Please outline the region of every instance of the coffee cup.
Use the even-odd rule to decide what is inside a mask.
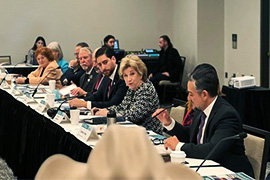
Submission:
[[[12,81],[12,76],[8,75],[6,77],[6,81],[10,86]]]
[[[56,80],[49,80],[49,87],[51,91],[54,91],[55,89],[56,84]]]
[[[76,125],[79,124],[79,120],[80,110],[76,109],[72,109],[71,111],[70,109],[70,120],[72,125]]]
[[[54,107],[55,95],[56,94],[47,94],[47,100],[48,104],[52,109]]]
[[[172,151],[170,154],[172,164],[173,163],[183,164],[185,163],[185,159],[186,155],[184,151]]]

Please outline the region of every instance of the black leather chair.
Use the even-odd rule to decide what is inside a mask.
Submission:
[[[184,91],[184,90],[181,85],[182,83],[182,81],[184,69],[186,58],[186,57],[181,56],[182,64],[182,68],[178,71],[182,72],[180,74],[180,81],[178,82],[172,82],[169,80],[162,80],[159,82],[159,86],[163,86],[164,87],[163,90],[163,102],[165,102],[166,98],[166,94],[169,92],[180,93]],[[172,89],[169,89],[170,88]]]

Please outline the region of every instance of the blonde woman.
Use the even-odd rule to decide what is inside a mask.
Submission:
[[[156,119],[151,118],[151,116],[159,106],[159,101],[158,96],[155,89],[153,85],[147,78],[147,69],[145,65],[139,57],[135,56],[127,56],[121,60],[119,71],[119,75],[125,82],[125,83],[129,88],[122,102],[118,105],[111,106],[103,109],[95,108],[92,109],[92,113],[94,113],[97,115],[107,116],[107,113],[111,110],[116,112],[117,116],[124,116],[126,120],[133,122],[135,124],[144,126],[147,129],[152,130],[158,133],[162,133],[162,127],[160,122]]]

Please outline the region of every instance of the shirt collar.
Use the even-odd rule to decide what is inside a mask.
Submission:
[[[85,73],[88,74],[90,75],[93,69],[93,67],[87,72]]]
[[[218,96],[215,97],[215,98],[208,106],[203,112],[205,113],[206,117],[210,117],[209,116],[216,101]]]
[[[116,64],[115,68],[113,72],[109,77],[113,82],[117,69],[118,65]]]

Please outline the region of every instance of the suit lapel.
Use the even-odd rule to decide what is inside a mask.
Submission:
[[[214,118],[216,114],[218,109],[219,109],[220,103],[220,97],[217,97],[217,99],[210,113],[210,115],[207,121],[207,123],[205,129],[204,139],[208,137],[208,133],[210,132],[208,129],[210,125],[210,124],[213,120],[213,118]]]

